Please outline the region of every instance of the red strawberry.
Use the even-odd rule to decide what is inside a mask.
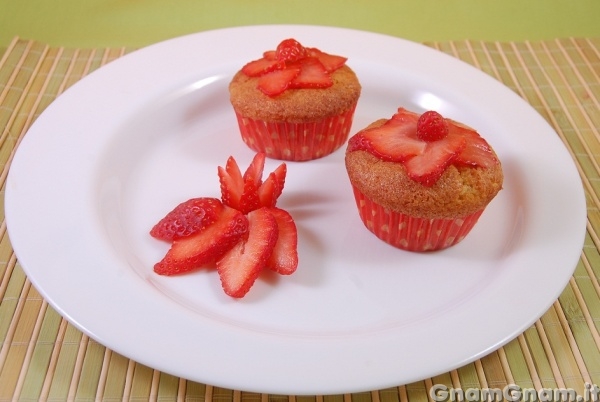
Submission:
[[[279,44],[276,49],[276,58],[281,61],[288,62],[293,62],[301,59],[306,57],[306,50],[299,42],[294,39],[286,39]]]
[[[307,57],[302,59],[297,63],[300,67],[300,74],[293,79],[290,85],[290,88],[298,89],[315,88],[326,88],[333,85],[333,80],[323,65],[319,61],[318,59],[311,57]]]
[[[250,164],[244,173],[243,177],[244,181],[252,180],[257,188],[258,188],[262,182],[262,178],[266,157],[266,153],[258,152],[254,157]]]
[[[287,168],[285,163],[281,163],[274,171],[270,173],[266,180],[262,184],[258,190],[259,202],[261,206],[271,207],[275,206],[278,198],[281,194],[283,190]]]
[[[238,165],[234,158],[230,156],[227,161],[225,168],[218,166],[218,174],[220,183],[221,197],[223,204],[236,209],[240,209],[240,202],[244,188],[244,181]]]
[[[271,255],[266,264],[268,268],[280,274],[287,275],[292,274],[296,269],[298,265],[297,238],[297,229],[294,221],[291,215],[285,210],[277,208],[271,208],[270,211],[275,218],[278,228],[278,237]]]
[[[232,208],[224,206],[223,210],[214,223],[200,232],[174,241],[171,247],[163,259],[154,266],[154,271],[161,275],[173,275],[188,272],[214,262],[222,256],[248,232],[249,224],[248,220],[244,214]]]
[[[244,213],[247,213],[255,209],[259,208],[260,204],[258,192],[258,189],[262,183],[262,178],[266,156],[264,153],[257,153],[243,175],[243,186],[238,209]]]
[[[332,72],[343,66],[346,62],[347,58],[340,56],[330,54],[323,52],[316,48],[308,48],[307,51],[308,55],[312,57],[316,57],[322,64],[325,68],[327,72]]]
[[[284,92],[289,87],[292,80],[300,74],[300,68],[290,68],[283,70],[276,70],[261,76],[258,81],[258,89],[262,91],[265,95],[272,96],[276,96]]]
[[[261,208],[247,214],[249,225],[247,238],[242,239],[236,244],[217,261],[217,268],[223,288],[226,294],[232,297],[241,298],[246,294],[254,283],[272,253],[278,237],[278,227],[274,215],[266,208]]]
[[[248,76],[252,77],[256,77],[270,72],[276,70],[281,69],[285,66],[279,61],[274,59],[261,58],[248,63],[242,67],[241,71]]]
[[[383,125],[363,130],[351,138],[348,145],[348,151],[361,150],[369,152],[383,160],[397,162],[403,162],[416,155],[422,154],[425,150],[427,144],[417,138],[415,134],[416,128],[416,120],[410,120],[396,119],[392,118]]]
[[[281,163],[272,173],[273,173],[275,177],[275,181],[277,182],[277,192],[275,193],[275,197],[276,199],[281,195],[284,188],[287,171],[287,167],[285,163]]]
[[[409,177],[428,187],[433,186],[446,169],[466,146],[466,141],[464,137],[454,132],[448,135],[444,139],[427,143],[427,147],[424,153],[413,157],[403,163],[407,170]]]
[[[476,166],[488,168],[498,163],[498,160],[487,141],[480,136],[477,132],[469,127],[450,120],[450,129],[460,131],[463,136],[467,139],[467,144],[465,148],[457,157],[454,163],[458,165],[467,166]]]
[[[159,240],[172,241],[182,237],[186,237],[202,230],[216,221],[218,216],[222,213],[223,207],[221,201],[215,198],[194,198],[186,201],[180,204],[176,207],[157,223],[150,231],[150,235]]]
[[[417,137],[422,140],[428,142],[440,140],[446,137],[449,131],[448,124],[441,114],[435,111],[427,111],[419,117],[417,125]]]

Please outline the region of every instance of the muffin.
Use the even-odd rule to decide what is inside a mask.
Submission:
[[[346,64],[346,58],[303,46],[295,39],[286,39],[277,46],[276,50],[266,51],[262,58],[249,62],[235,74],[229,85],[230,100],[236,115],[242,139],[253,151],[265,153],[270,158],[294,161],[306,161],[326,156],[341,147],[347,140],[353,120],[354,112],[362,89],[356,75]]]
[[[350,138],[346,151],[345,164],[361,219],[365,226],[380,239],[396,247],[411,251],[430,251],[443,249],[459,243],[471,230],[487,206],[502,188],[503,178],[501,163],[491,146],[472,128],[442,116],[434,111],[428,111],[420,115],[400,107],[397,113],[389,119],[376,121]]]

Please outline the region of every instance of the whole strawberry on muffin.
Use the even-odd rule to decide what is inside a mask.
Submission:
[[[236,115],[242,138],[249,147],[258,152],[263,152],[270,158],[294,161],[306,161],[326,156],[341,147],[348,138],[355,110],[362,89],[356,75],[346,64],[347,58],[327,53],[313,47],[305,47],[294,39],[285,39],[273,50],[264,52],[262,58],[247,63],[234,76],[229,86],[230,100]]]
[[[501,163],[491,146],[472,128],[442,116],[438,112],[428,111],[420,115],[400,107],[391,118],[376,121],[350,138],[346,152],[345,163],[361,219],[367,228],[382,240],[398,248],[413,251],[430,251],[442,249],[459,243],[471,230],[487,206],[502,188],[503,178]]]

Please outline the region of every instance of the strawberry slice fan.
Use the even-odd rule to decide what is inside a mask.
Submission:
[[[259,77],[257,88],[267,95],[273,97],[282,93],[287,89],[320,88],[328,88],[334,84],[330,74],[345,64],[347,58],[341,56],[329,54],[316,48],[306,48],[294,39],[286,39],[279,44],[276,50],[264,52],[263,57],[248,63],[242,68],[242,72],[250,77]]]
[[[208,197],[192,198],[178,205],[150,229],[150,235],[158,240],[168,242],[172,245],[162,260],[155,264],[154,273],[167,276],[183,274],[204,267],[216,267],[224,292],[231,297],[240,298],[246,295],[264,268],[283,275],[293,274],[298,266],[297,229],[291,214],[275,205],[284,188],[287,166],[283,162],[262,181],[266,155],[262,153],[257,153],[243,175],[236,160],[230,155],[224,167],[218,166],[218,175],[222,199]]]

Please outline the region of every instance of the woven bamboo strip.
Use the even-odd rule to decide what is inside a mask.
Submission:
[[[564,111],[571,125],[575,128],[575,132],[582,143],[583,143],[587,153],[591,153],[584,138],[581,133],[577,124],[566,106],[555,85],[551,83],[550,87],[558,102]],[[542,64],[539,60],[538,56],[532,48],[530,44],[526,43],[529,50],[532,53],[535,60],[543,75],[547,82],[551,82],[549,75],[544,69],[541,69]],[[578,356],[579,350],[576,348],[572,348],[580,368],[583,372],[585,378],[585,367],[582,363],[582,359]],[[568,86],[565,78],[563,74],[559,72],[560,77],[565,85]],[[557,303],[555,306],[560,317],[562,310]],[[562,326],[567,336],[571,335],[569,330],[567,331],[568,327]],[[553,65],[557,71],[561,71],[560,70],[553,59]],[[574,99],[576,98],[569,88],[569,93]],[[542,45],[545,51],[549,53],[547,48],[543,43]],[[572,339],[569,339],[569,342],[572,346],[574,343]],[[595,164],[596,170],[598,166]]]
[[[12,54],[16,45],[19,41],[19,38],[15,36],[11,41],[8,46],[9,47],[5,48],[3,54],[2,52],[2,57],[0,57],[0,69],[2,69],[5,65],[8,59],[10,54]]]
[[[100,400],[103,399],[106,384],[107,380],[107,376],[111,354],[112,352],[107,348],[104,349],[102,363],[100,369],[99,379],[97,381],[95,397],[96,400]]]
[[[578,301],[579,305],[582,310],[583,315],[587,325],[590,329],[592,337],[595,343],[597,348],[600,348],[600,334],[594,323],[594,321],[591,315],[588,307],[583,295],[575,278],[570,278],[570,284]],[[588,267],[589,263],[585,254],[582,258],[584,266]]]
[[[543,347],[552,371],[553,376],[556,382],[556,386],[563,388],[565,387],[565,385],[556,360],[549,341],[544,328],[541,321],[537,321],[535,324],[536,329]]]
[[[525,63],[521,62],[522,66],[527,73],[532,83],[535,83],[534,79],[532,78],[525,65]],[[553,122],[556,128],[559,128],[559,126],[555,121]],[[535,84],[531,86],[535,89],[538,87]],[[563,136],[563,140],[567,145],[568,143],[564,137]],[[538,66],[541,70],[541,66],[538,60]],[[544,100],[543,96],[540,96],[540,99]],[[558,134],[561,135],[561,134],[560,130],[556,130],[560,133]],[[545,106],[549,109],[546,102]],[[586,175],[582,174],[583,178],[584,177]],[[588,187],[592,187],[589,184],[588,185]],[[589,191],[592,193],[593,195],[593,191]],[[547,75],[546,78],[548,78]],[[538,329],[540,329],[539,326]]]
[[[516,378],[513,372],[513,369],[510,364],[507,352],[507,350],[514,346],[518,349],[522,356],[518,341],[512,341],[507,345],[503,347],[498,350],[498,354],[503,372],[505,376],[507,385],[517,383]],[[519,364],[515,364],[517,368],[523,370],[523,369],[527,370],[527,366],[524,362],[518,361]],[[519,384],[523,386],[528,386],[529,381],[526,382],[523,378],[519,378]]]
[[[66,320],[62,319],[54,343],[54,347],[48,363],[48,365],[42,386],[39,396],[40,400],[47,400],[49,395],[52,382],[52,378],[57,364],[60,353],[60,346],[64,338],[66,332],[67,324]]]
[[[130,359],[127,369],[127,375],[126,375],[124,387],[122,395],[124,400],[128,400],[131,396],[132,386],[135,370],[135,362],[131,360]]]
[[[597,277],[594,273],[591,265],[585,253],[583,253],[582,258],[583,263],[586,270],[589,276],[590,280],[591,283],[595,290],[597,294],[600,294],[600,284]],[[598,339],[597,344],[600,349],[600,339]],[[594,325],[594,329],[595,327],[597,332],[598,330],[595,325]],[[595,322],[592,322],[592,324],[595,324]]]
[[[407,402],[409,401],[408,397],[408,393],[405,385],[403,385],[398,387],[398,393],[400,402]]]
[[[14,384],[16,383],[17,377],[14,372],[11,372],[9,364],[7,364],[11,349],[12,344],[18,325],[18,318],[20,317],[25,305],[26,298],[23,296],[18,297],[16,307],[12,317],[11,324],[9,328],[0,352],[0,382],[4,387],[9,385],[14,388]],[[29,281],[25,279],[24,284],[21,288],[21,295],[25,294],[29,291],[30,285]]]
[[[486,370],[482,361],[486,361],[486,366],[487,364],[487,360],[489,359],[483,358],[478,360],[474,361],[474,365],[475,371],[477,375],[478,381],[478,387],[481,388],[488,388],[490,384],[490,383],[486,374]]]
[[[582,87],[586,89],[585,95],[589,97],[597,110],[600,110],[600,102],[589,84],[590,80],[596,84],[600,83],[600,77],[592,65],[590,61],[581,50],[576,46],[573,47],[588,69],[590,74],[593,76],[588,79],[584,78],[574,59],[562,44],[560,40],[556,39],[555,42],[563,55],[568,62],[573,72],[577,77]],[[571,37],[571,44],[573,44],[574,39]]]
[[[41,66],[44,57],[40,57],[29,75],[23,77],[26,81],[23,89],[19,91],[19,95],[15,104],[12,112],[4,128],[0,134],[0,146],[4,149],[4,144],[15,121],[19,116],[18,112],[26,98],[26,95],[34,80]],[[5,104],[7,98],[11,90],[18,87],[16,84],[20,74],[30,55],[28,51],[22,55],[14,71],[2,93],[0,93],[0,104]],[[10,158],[8,161],[2,161],[4,170],[5,170],[10,162]],[[30,42],[27,47],[27,49],[31,48],[34,44]],[[12,150],[14,144],[10,144]],[[47,46],[44,51],[47,51]]]
[[[37,340],[40,333],[44,317],[46,312],[47,306],[47,302],[42,301],[42,305],[39,310],[33,331],[28,345],[23,363],[19,372],[19,376],[13,392],[13,397],[18,398],[20,397],[27,374],[30,368],[30,364]]]
[[[591,51],[595,54],[597,58],[600,58],[600,49],[594,44],[590,38],[584,38],[588,45]]]
[[[570,347],[570,349],[573,353],[576,362],[584,381],[588,383],[592,383],[590,375],[572,330],[562,305],[558,300],[554,304],[560,323],[565,334]],[[575,308],[580,309],[579,304]]]
[[[24,52],[20,57],[18,62],[14,68],[13,67],[12,73],[8,79],[4,88],[0,94],[0,104],[4,104],[6,98],[9,90],[15,81],[21,69],[21,67],[25,62],[29,52]],[[6,59],[11,52],[6,52],[2,60],[2,64],[0,66],[4,65]],[[12,41],[10,49],[14,48],[19,41]],[[27,45],[28,49],[34,44],[30,41]]]
[[[434,384],[433,380],[432,378],[428,378],[424,380],[425,386],[425,387],[427,390],[431,390]]]
[[[585,173],[577,156],[572,149],[569,141],[561,129],[560,125],[556,120],[554,116],[551,112],[551,109],[544,97],[540,92],[535,80],[531,75],[521,57],[521,64],[532,84],[533,88],[543,105],[550,118],[550,120],[556,131],[562,139],[565,145],[571,154],[576,165],[585,188],[588,190],[588,194],[592,199],[596,206],[600,205],[600,199],[594,190],[593,186]],[[543,68],[538,59],[533,53],[533,58],[537,64],[537,68],[542,72],[546,81],[549,82],[549,77],[544,73]],[[575,130],[579,139],[585,144],[585,140],[581,136],[577,129]],[[550,86],[555,96],[559,97],[554,87]],[[590,156],[589,148],[586,147],[586,151]],[[569,121],[573,126],[574,122],[569,118]],[[560,99],[561,106],[565,104]],[[591,226],[593,231],[595,231],[595,227]]]
[[[158,390],[160,378],[160,372],[157,370],[153,370],[153,373],[151,385],[150,400],[157,400],[158,396]],[[207,388],[206,399],[208,401],[212,401],[212,399],[213,391],[211,387],[209,391]]]
[[[536,390],[542,388],[542,383],[538,374],[534,360],[530,349],[527,343],[526,337],[524,335],[520,335],[517,339],[520,346],[527,365],[528,370],[530,374],[533,385]]]
[[[597,161],[593,156],[595,153],[588,147],[590,147],[588,139],[584,137],[583,130],[589,130],[594,134],[596,141],[600,138],[600,134],[597,129],[579,98],[575,93],[562,70],[558,65],[556,59],[548,48],[545,42],[540,43],[548,55],[548,59],[552,61],[553,66],[560,78],[564,87],[570,96],[569,100],[575,103],[577,107],[577,111],[581,112],[581,115],[587,124],[586,127],[582,127],[583,125],[575,121],[575,118],[569,110],[570,109],[562,97],[557,96],[562,108],[567,112],[566,115],[573,126],[574,127],[579,139],[584,145],[591,162],[596,170],[597,175],[600,175],[600,167]],[[587,83],[583,82],[579,82],[583,87],[587,87]],[[554,85],[553,90],[558,96],[558,91]],[[572,64],[572,71],[577,71],[576,67]],[[591,90],[588,94],[592,94]]]
[[[525,388],[534,388],[538,389],[542,385],[539,381],[539,376],[526,341],[525,337],[522,333],[513,341],[506,345],[503,349],[506,353],[504,364],[508,365],[510,372],[510,378],[507,374],[510,384],[518,384]]]

